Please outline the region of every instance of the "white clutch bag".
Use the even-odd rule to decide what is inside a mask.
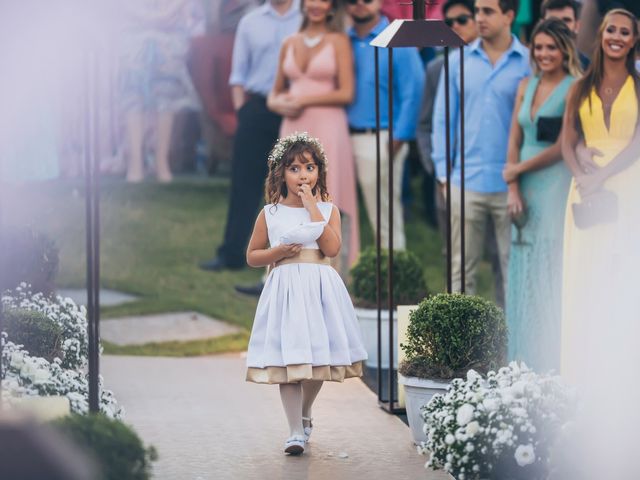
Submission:
[[[311,222],[300,225],[288,231],[280,237],[280,242],[284,244],[306,244],[311,243],[318,239],[322,234],[325,226],[328,222],[322,221],[318,222]]]

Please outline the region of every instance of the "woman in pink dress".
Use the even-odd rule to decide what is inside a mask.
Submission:
[[[328,163],[328,187],[333,195],[332,201],[346,217],[342,223],[347,225],[342,244],[346,247],[346,268],[355,261],[359,252],[359,235],[355,167],[349,135],[347,118],[344,106],[351,102],[354,94],[353,61],[350,41],[343,32],[336,0],[302,0],[303,22],[300,31],[285,40],[281,49],[279,65],[274,87],[268,99],[268,107],[284,117],[280,132],[281,137],[297,132],[307,132],[310,136],[318,138],[324,147]]]

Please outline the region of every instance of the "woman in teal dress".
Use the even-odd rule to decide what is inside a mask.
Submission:
[[[572,34],[561,20],[549,19],[538,24],[532,35],[531,52],[534,75],[522,81],[518,91],[510,135],[504,178],[509,185],[508,206],[513,221],[512,238],[507,281],[506,314],[509,331],[509,359],[523,361],[536,371],[546,371],[559,368],[560,350],[561,280],[564,215],[570,180],[570,174],[561,157],[559,136],[567,93],[571,84],[580,73],[580,64]]]

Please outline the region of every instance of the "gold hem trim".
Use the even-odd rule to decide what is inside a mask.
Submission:
[[[298,383],[302,381],[309,380],[330,381],[343,382],[345,378],[360,377],[363,375],[363,360],[347,366],[333,366],[329,365],[319,366],[314,366],[310,364],[288,365],[283,367],[277,366],[271,366],[263,368],[251,367],[247,367],[246,381],[265,384],[275,384]]]

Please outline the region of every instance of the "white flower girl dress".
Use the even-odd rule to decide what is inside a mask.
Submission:
[[[292,383],[308,380],[342,381],[346,378],[362,375],[362,363],[367,357],[362,341],[353,305],[342,279],[319,249],[316,239],[322,234],[326,222],[311,222],[309,212],[304,208],[270,204],[264,207],[270,245],[275,247],[282,243],[301,243],[304,249],[295,257],[281,260],[269,273],[257,307],[247,355],[247,381],[272,384]],[[334,204],[321,201],[318,206],[324,218],[328,222]]]

